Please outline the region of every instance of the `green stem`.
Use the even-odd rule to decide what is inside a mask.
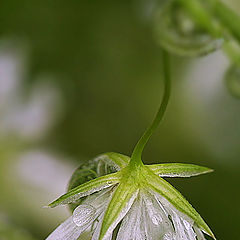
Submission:
[[[228,41],[230,42],[226,42],[223,46],[224,51],[227,56],[228,56],[229,60],[235,64],[235,65],[240,66],[240,46],[234,41]]]
[[[206,8],[201,0],[177,0],[185,10],[191,17],[193,21],[194,21],[201,27],[207,31],[213,36],[216,37],[220,37],[221,35],[221,30],[214,22],[214,20],[211,14]],[[206,0],[208,1],[210,0]],[[214,1],[216,0],[212,0]]]
[[[240,16],[220,0],[205,0],[205,4],[209,4],[209,9],[203,6],[204,0],[177,0],[192,17],[195,22],[205,29],[211,34],[215,37],[220,37],[222,34],[222,28],[228,30],[233,37],[240,43]],[[214,24],[214,15],[216,17],[221,24],[220,28]]]
[[[240,16],[230,8],[221,1],[220,0],[216,1],[217,0],[211,0],[212,2],[212,9],[213,13],[219,20],[222,24],[232,35],[240,44]]]
[[[165,112],[169,101],[171,89],[170,67],[169,57],[168,52],[164,51],[162,57],[163,61],[163,72],[164,78],[163,76],[164,82],[164,93],[160,107],[157,113],[153,122],[152,123],[147,129],[137,143],[132,154],[130,163],[133,164],[141,165],[142,163],[142,158],[141,160],[142,153],[146,144],[160,123],[163,118]]]

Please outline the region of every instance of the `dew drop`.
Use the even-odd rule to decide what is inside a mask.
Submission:
[[[95,215],[96,211],[96,210],[93,206],[89,205],[84,205],[84,204],[79,206],[74,210],[73,215],[73,221],[76,225],[80,227],[85,225],[89,223],[94,220]]]
[[[162,222],[163,221],[160,215],[156,214],[155,214],[151,216],[151,221],[152,219],[153,224],[158,225],[160,225]]]
[[[164,233],[163,240],[170,240],[175,239],[175,235],[172,233],[166,233],[165,235]]]

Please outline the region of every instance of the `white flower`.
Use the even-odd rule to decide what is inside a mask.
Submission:
[[[39,207],[50,195],[58,194],[63,191],[62,183],[67,181],[72,166],[59,154],[53,154],[49,149],[45,149],[42,144],[58,119],[61,115],[61,104],[62,98],[61,93],[57,86],[53,83],[51,74],[44,73],[40,73],[34,81],[30,85],[24,80],[29,79],[28,72],[28,56],[25,45],[8,39],[1,39],[0,42],[0,160],[1,178],[0,187],[2,196],[9,196],[0,199],[1,205],[6,204],[10,195],[14,198],[25,199],[18,202],[18,210],[20,215],[25,211],[26,207],[29,209],[29,219],[37,217],[32,214],[41,214]],[[59,215],[64,215],[60,212],[54,216],[56,220]],[[31,205],[30,203],[26,199],[31,199]],[[49,182],[50,180],[52,184],[45,184]],[[56,174],[62,177],[55,177]]]
[[[25,67],[24,54],[19,50],[9,47],[4,47],[3,42],[0,49],[0,122],[1,120],[0,129],[0,141],[5,141],[10,137],[14,137],[24,142],[31,142],[41,139],[47,132],[56,119],[58,113],[60,109],[60,93],[56,88],[56,87],[49,83],[49,76],[45,76],[43,75],[39,77],[41,81],[33,86],[30,93],[26,94],[23,87],[23,79],[27,77],[24,73]]]
[[[204,240],[205,238],[202,231],[214,238],[213,234],[205,222],[196,211],[179,192],[161,177],[188,177],[210,172],[211,169],[194,165],[186,164],[165,164],[133,166],[129,163],[130,158],[121,154],[113,153],[107,153],[97,158],[98,166],[102,166],[102,162],[105,162],[105,166],[109,166],[120,171],[97,178],[87,182],[73,189],[49,205],[50,207],[54,207],[60,204],[66,204],[75,202],[81,198],[86,197],[74,211],[72,216],[59,226],[46,240],[77,240],[82,233],[86,232],[90,232],[90,239],[95,240],[110,240],[114,239],[119,240]],[[101,170],[97,169],[97,173]]]

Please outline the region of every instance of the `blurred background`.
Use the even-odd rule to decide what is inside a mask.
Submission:
[[[45,209],[41,208],[66,191],[67,184],[74,170],[82,163],[103,152],[112,151],[130,155],[135,143],[153,118],[162,96],[161,51],[154,38],[151,26],[148,21],[151,1],[138,0],[126,1],[76,1],[2,0],[0,10],[0,240],[42,240],[61,222],[69,215],[67,208]],[[207,166],[216,170],[213,174],[189,179],[175,179],[170,181],[192,204],[201,214],[219,239],[238,240],[240,210],[239,206],[240,134],[240,100],[232,97],[224,83],[224,75],[230,64],[223,52],[218,51],[206,57],[196,58],[182,58],[172,55],[173,88],[171,101],[164,121],[149,143],[144,153],[144,163],[177,162],[192,163]],[[240,11],[240,4],[238,0],[227,0],[229,5]]]

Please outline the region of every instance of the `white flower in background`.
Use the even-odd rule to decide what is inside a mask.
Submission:
[[[211,172],[211,169],[194,165],[186,164],[178,164],[132,165],[129,157],[115,153],[107,153],[99,156],[95,161],[99,164],[96,171],[96,176],[98,176],[103,167],[114,169],[115,173],[102,176],[86,182],[71,190],[48,206],[53,207],[63,204],[67,204],[75,202],[81,198],[85,197],[78,207],[76,207],[72,215],[53,232],[46,240],[77,240],[82,233],[89,232],[92,240],[110,240],[114,239],[119,240],[205,240],[203,232],[214,238],[214,236],[210,229],[201,217],[182,195],[161,177],[189,177]]]
[[[0,52],[0,130],[0,139],[6,140],[6,138],[13,137],[17,138],[23,141],[32,141],[40,139],[46,134],[58,115],[60,108],[59,109],[60,95],[58,90],[51,84],[47,75],[43,75],[39,77],[41,81],[39,81],[32,87],[30,91],[25,91],[23,79],[26,77],[24,73],[25,67],[24,68],[25,62],[24,54],[20,51],[11,47],[7,47],[1,41]]]
[[[50,76],[46,74],[39,76],[35,84],[31,84],[31,88],[26,88],[24,79],[27,79],[26,70],[27,66],[26,55],[26,48],[14,46],[11,42],[2,40],[0,46],[0,144],[1,154],[0,165],[4,160],[8,160],[6,174],[10,178],[28,178],[27,183],[33,183],[32,178],[41,175],[41,178],[47,177],[38,171],[31,171],[25,172],[24,176],[19,176],[23,168],[26,170],[34,167],[42,170],[44,168],[43,163],[47,169],[53,158],[49,153],[37,147],[37,142],[45,137],[52,126],[56,121],[60,114],[60,108],[61,100],[60,91],[51,82]],[[40,160],[39,154],[33,155],[27,153],[42,153]],[[7,159],[1,155],[8,156]],[[47,172],[46,170],[41,172]]]
[[[28,84],[23,80],[28,78],[27,71],[28,65],[26,48],[20,44],[7,40],[0,40],[0,182],[1,194],[5,196],[10,196],[19,199],[18,203],[20,212],[27,207],[29,211],[28,217],[35,217],[41,214],[39,206],[43,204],[50,195],[58,194],[63,191],[66,182],[73,166],[65,162],[66,158],[59,154],[54,154],[47,151],[43,147],[39,148],[38,142],[42,141],[58,118],[61,113],[61,93],[52,82],[52,76],[45,74],[38,75],[35,83]],[[0,204],[7,204],[5,198],[0,198]],[[61,181],[54,175],[61,175]],[[49,180],[53,184],[44,184]],[[63,211],[59,211],[63,217]],[[52,219],[56,218],[56,213]],[[36,216],[32,216],[35,212]]]

